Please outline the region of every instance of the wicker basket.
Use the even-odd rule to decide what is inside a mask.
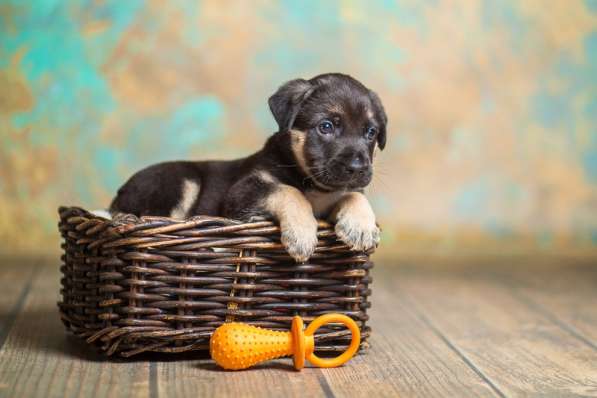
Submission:
[[[91,344],[97,345],[108,355],[117,354],[126,358],[144,352],[180,353],[195,350],[208,350],[210,337],[215,328],[225,322],[240,321],[268,328],[289,330],[293,314],[301,315],[307,322],[324,313],[337,312],[350,316],[359,324],[362,334],[361,348],[365,347],[371,329],[366,326],[370,279],[369,272],[373,265],[369,260],[370,253],[352,252],[335,238],[333,227],[321,221],[319,228],[319,242],[316,252],[307,264],[295,264],[280,244],[279,228],[269,221],[244,223],[223,218],[200,216],[181,221],[163,217],[137,217],[129,215],[110,220],[96,216],[78,207],[60,207],[59,229],[63,237],[62,300],[59,304],[62,319],[67,328]],[[344,351],[350,341],[350,333],[339,326],[332,325],[318,330],[316,345],[318,351]]]

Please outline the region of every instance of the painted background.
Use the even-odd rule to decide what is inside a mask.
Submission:
[[[118,186],[134,171],[149,164],[168,159],[234,157],[254,151],[276,127],[265,100],[283,81],[330,71],[349,72],[379,93],[389,113],[389,145],[379,158],[378,170],[370,195],[384,229],[382,252],[387,254],[420,251],[594,250],[597,246],[597,0],[330,1],[127,1],[0,0],[0,251],[55,251],[58,247],[56,206],[71,203],[89,208],[105,207]]]

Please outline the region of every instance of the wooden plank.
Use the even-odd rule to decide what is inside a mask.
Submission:
[[[425,313],[427,323],[441,334],[505,396],[597,396],[597,352],[572,336],[558,324],[545,316],[527,303],[516,298],[508,288],[484,271],[466,270],[458,272],[452,269],[443,271],[402,270],[390,283],[406,293],[408,302]]]
[[[473,369],[439,336],[421,320],[421,315],[412,307],[407,304],[401,292],[394,289],[392,283],[379,283],[395,279],[396,267],[378,267],[374,273],[373,296],[371,314],[373,334],[371,341],[372,347],[368,352],[353,359],[347,367],[322,370],[334,394],[338,396],[386,397],[405,396],[419,397],[440,396],[498,396],[497,392]]]
[[[172,357],[172,361],[147,362],[147,357],[125,362],[106,362],[74,337],[67,335],[59,319],[56,304],[59,287],[58,264],[43,265],[27,287],[34,263],[13,265],[3,264],[0,270],[0,290],[6,293],[0,299],[0,328],[8,324],[4,344],[0,350],[0,397],[127,396],[261,396],[442,396],[597,395],[597,351],[571,331],[593,343],[595,335],[595,271],[514,272],[491,268],[479,270],[455,269],[403,269],[379,267],[374,271],[371,349],[340,368],[323,370],[310,368],[295,373],[290,359],[278,360],[244,372],[220,371],[211,360],[185,356],[184,360]]]
[[[227,372],[219,370],[210,360],[202,360],[200,364],[180,362],[158,363],[158,377],[159,395],[171,397],[212,396],[256,396],[260,397],[277,396],[371,396],[379,397],[412,396],[497,396],[490,386],[418,318],[417,314],[386,286],[375,285],[374,296],[372,349],[365,354],[356,357],[343,367],[332,369],[319,369],[307,368],[300,372],[293,372],[290,359],[276,361],[248,371],[238,372]]]
[[[142,397],[149,396],[149,364],[144,362],[126,363],[105,362],[77,339],[67,335],[60,320],[56,304],[59,293],[59,281],[58,262],[42,267],[33,280],[29,294],[26,298],[22,310],[16,318],[0,351],[0,396],[13,397],[69,397],[82,396],[115,397],[121,396]]]
[[[18,259],[3,257],[0,260],[0,348],[5,341],[8,332],[23,304],[31,286],[30,284],[35,270],[35,265],[39,261],[30,261],[24,262]]]
[[[530,269],[526,268],[522,271],[512,272],[508,274],[499,273],[504,284],[512,288],[517,297],[554,322],[558,324],[572,335],[593,349],[597,350],[597,270],[594,266],[580,265],[546,269]]]
[[[305,368],[300,372],[294,370],[291,359],[287,358],[268,362],[248,370],[235,372],[223,370],[217,367],[211,359],[205,359],[197,361],[183,361],[163,362],[157,364],[157,386],[160,397],[296,397],[329,396],[329,390],[320,369]]]

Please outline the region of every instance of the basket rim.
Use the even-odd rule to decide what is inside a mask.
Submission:
[[[209,222],[218,223],[229,226],[230,225],[242,226],[246,228],[265,227],[279,227],[273,220],[263,219],[251,221],[245,221],[218,216],[202,215],[196,215],[188,217],[184,219],[179,219],[166,216],[139,216],[129,213],[122,213],[114,218],[109,219],[93,213],[85,208],[78,206],[62,205],[58,207],[58,213],[61,219],[67,219],[71,217],[84,217],[91,219],[99,220],[105,223],[117,226],[135,224],[159,223],[178,224],[184,224],[188,226],[195,223],[198,225]],[[322,219],[318,219],[318,229],[327,229],[333,227],[331,223]]]
[[[112,220],[95,214],[79,206],[59,206],[58,211],[60,218],[58,227],[66,240],[69,228],[73,227],[85,237],[78,236],[77,243],[86,245],[88,249],[113,249],[124,247],[140,249],[149,248],[156,249],[174,247],[188,249],[190,244],[196,248],[211,247],[218,247],[218,243],[245,249],[282,249],[280,226],[270,220],[247,222],[220,217],[200,215],[181,220],[160,216],[144,216],[140,217],[130,214],[119,214]],[[326,221],[318,220],[318,238],[320,242],[315,252],[344,250],[352,252],[347,245],[337,239],[334,226]],[[375,248],[365,253],[372,254]],[[212,239],[212,242],[202,242],[208,239]],[[220,243],[213,241],[220,239]]]

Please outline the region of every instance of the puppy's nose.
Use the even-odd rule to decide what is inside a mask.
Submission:
[[[368,169],[369,165],[368,161],[363,157],[359,155],[354,157],[353,159],[344,165],[346,172],[350,174],[363,174]]]

